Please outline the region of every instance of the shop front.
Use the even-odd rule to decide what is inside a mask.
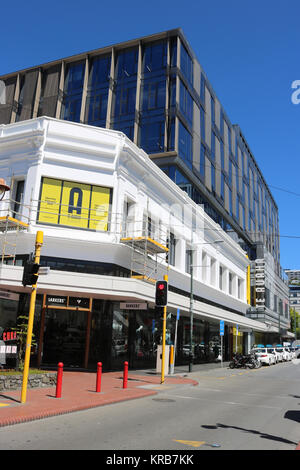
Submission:
[[[63,362],[66,367],[94,370],[98,362],[102,362],[103,370],[121,370],[126,360],[129,364],[130,369],[156,368],[157,352],[158,346],[162,344],[163,310],[159,308],[152,309],[148,307],[147,303],[128,303],[99,299],[79,298],[64,296],[44,296],[40,325],[40,338],[38,352],[38,365],[45,367],[53,367],[59,362]],[[221,348],[219,321],[206,321],[196,318],[193,323],[193,349],[194,363],[203,363],[216,362],[220,360]],[[189,363],[190,347],[190,321],[189,316],[180,316],[176,329],[176,314],[168,312],[166,327],[166,344],[170,345],[175,343],[175,331],[177,331],[176,365]],[[229,334],[226,326],[223,344],[223,360],[227,359],[229,355]]]
[[[163,308],[150,308],[146,302],[136,303],[128,303],[96,298],[61,295],[41,294],[37,296],[34,322],[31,367],[55,368],[60,361],[67,368],[82,370],[95,370],[98,362],[102,362],[104,371],[123,370],[124,361],[128,361],[130,369],[156,368],[158,346],[162,344]],[[194,316],[193,327],[193,356],[195,364],[207,363],[220,361],[221,348],[220,325],[216,320],[204,320]],[[166,345],[173,345],[176,339],[175,365],[188,364],[190,359],[190,318],[188,312],[182,312],[178,319],[175,312],[167,312],[166,333]],[[29,303],[29,294],[20,294],[20,302],[4,300],[0,302],[2,311],[5,312],[4,332],[16,326],[19,318],[28,315]],[[223,360],[228,360],[230,355],[230,343],[231,331],[226,325],[223,340]],[[17,361],[13,360],[10,365],[14,367]]]

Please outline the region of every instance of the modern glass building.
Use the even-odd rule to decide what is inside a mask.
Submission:
[[[145,151],[164,172],[198,204],[203,204],[206,212],[243,247],[252,261],[258,258],[257,247],[268,254],[276,281],[268,289],[272,298],[276,295],[282,303],[287,302],[288,294],[281,285],[278,294],[276,289],[281,280],[278,208],[239,125],[232,124],[181,29],[176,29],[102,48],[8,74],[0,77],[6,86],[6,104],[0,105],[0,124],[6,124],[42,116],[47,116],[122,131],[136,144]],[[283,323],[288,322],[288,309],[283,309],[281,314],[273,308],[272,302],[265,304],[264,310],[256,311],[255,284],[252,285],[253,299],[250,315],[263,320],[269,316],[283,315]]]

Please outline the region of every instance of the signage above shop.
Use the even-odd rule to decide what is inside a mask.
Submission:
[[[69,298],[68,306],[77,307],[86,308],[88,309],[90,305],[90,298],[85,298],[69,297]]]
[[[90,307],[91,299],[89,298],[73,297],[65,296],[47,295],[46,300],[46,305],[51,308],[60,308],[81,309],[90,310]]]
[[[147,307],[147,303],[120,303],[120,309],[123,310],[147,310],[148,306]]]
[[[49,305],[62,306],[67,306],[67,296],[54,296],[48,295],[47,298],[46,302],[49,307]]]

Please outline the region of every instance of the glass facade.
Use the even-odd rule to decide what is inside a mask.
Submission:
[[[138,56],[138,48],[134,48],[118,52],[116,59],[114,88],[111,126],[113,129],[122,131],[132,140],[134,140],[134,128],[136,104],[137,76]]]
[[[90,64],[89,75],[85,121],[86,123],[100,127],[106,127],[106,121],[108,97],[110,79],[111,57],[109,54],[108,56],[98,57],[94,58]]]
[[[141,88],[140,111],[139,142],[139,146],[144,149],[147,153],[160,153],[164,151],[165,133],[165,114],[167,86],[165,73],[167,64],[167,42],[163,42],[155,43],[145,46],[143,50]]]
[[[32,118],[35,106],[38,116],[46,115],[77,122],[120,130],[150,155],[157,154],[156,163],[161,166],[157,156],[167,152],[175,152],[186,166],[186,174],[193,170],[199,179],[197,189],[192,192],[195,202],[209,190],[216,201],[213,208],[210,203],[210,213],[218,213],[218,218],[224,218],[224,209],[228,216],[227,223],[236,228],[236,236],[243,238],[245,242],[262,240],[274,258],[279,272],[278,209],[239,127],[231,124],[199,64],[195,67],[196,61],[180,30],[175,30],[165,35],[143,38],[130,47],[125,44],[84,56],[27,70],[19,75],[19,87],[16,87],[16,76],[2,77],[6,84],[9,105],[0,105],[0,124]],[[37,86],[39,73],[41,86]]]
[[[63,103],[61,115],[62,119],[75,122],[79,122],[80,118],[82,98],[82,94],[84,78],[85,66],[84,61],[76,63],[67,65],[66,70],[64,89]]]
[[[45,367],[57,367],[57,362],[64,362],[64,368],[96,370],[98,361],[102,362],[104,371],[113,370],[123,370],[124,361],[128,361],[130,368],[156,368],[158,345],[162,344],[163,309],[158,308],[138,311],[120,309],[120,303],[108,300],[93,299],[91,312],[87,312],[63,307],[57,308],[50,308],[46,306],[42,295],[37,296],[33,335],[35,345],[32,349],[31,365]],[[216,362],[220,352],[219,322],[201,320],[194,317],[193,340],[194,363]],[[18,314],[28,315],[29,303],[29,295],[23,293],[19,302],[0,299],[0,313],[5,311],[5,315],[1,316],[0,333],[0,346],[3,342],[3,333],[16,326]],[[185,364],[189,361],[190,341],[190,318],[181,315],[178,323],[176,361],[176,365]],[[174,345],[176,320],[176,313],[167,315],[166,332],[166,345]],[[15,367],[16,357],[11,357],[1,355],[0,360],[3,367]],[[230,338],[226,330],[225,341],[222,345],[226,346],[224,358],[228,357],[227,352]]]

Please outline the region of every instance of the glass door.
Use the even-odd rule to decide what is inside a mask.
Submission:
[[[44,336],[43,349],[43,365],[56,365],[60,362],[69,367],[83,367],[84,365],[86,338],[87,316],[87,312],[74,310],[46,308],[46,312]]]

